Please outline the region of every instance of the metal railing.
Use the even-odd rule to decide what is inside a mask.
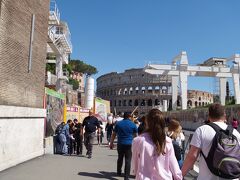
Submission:
[[[60,20],[60,14],[59,10],[57,6],[57,4],[55,0],[51,0],[50,5],[50,20],[57,21],[57,24],[59,24]]]
[[[190,144],[193,134],[190,134],[188,139],[185,143],[185,141],[183,141],[182,146],[183,153],[182,151],[183,157],[183,161],[185,159],[185,155],[188,151],[190,147]]]
[[[61,41],[63,46],[65,49],[67,53],[71,53],[72,51],[72,45],[70,39],[71,38],[69,38],[64,34],[58,34],[54,35],[58,38],[60,38]]]
[[[187,140],[183,142],[182,143],[182,157],[183,161],[185,160],[185,156],[186,156],[190,148],[190,144],[193,136],[194,130],[188,130],[184,129],[183,131],[188,132],[188,136],[186,132],[185,138],[186,137],[188,138],[186,138]],[[198,158],[194,165],[192,170],[196,173],[194,174],[198,174],[199,172],[199,166],[198,168],[199,160],[199,156]],[[192,178],[195,179],[197,178]]]

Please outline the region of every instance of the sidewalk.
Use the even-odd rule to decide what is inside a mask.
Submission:
[[[0,173],[0,179],[3,180],[68,180],[92,180],[97,179],[120,180],[124,178],[116,175],[117,150],[110,150],[106,145],[99,146],[95,145],[94,147],[92,159],[89,159],[84,156],[80,157],[74,156],[46,155],[43,156],[24,163],[4,171]],[[194,176],[197,174],[193,174],[193,178],[190,174],[185,180],[194,180]],[[86,152],[84,147],[84,153]]]

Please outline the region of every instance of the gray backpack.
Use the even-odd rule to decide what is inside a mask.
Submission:
[[[233,128],[229,125],[226,130],[221,129],[219,126],[213,123],[208,123],[208,125],[212,127],[215,130],[216,134],[214,137],[209,153],[206,158],[202,151],[201,154],[204,158],[209,169],[214,175],[224,178],[229,179],[239,178],[240,176],[240,146],[237,138],[233,134]]]

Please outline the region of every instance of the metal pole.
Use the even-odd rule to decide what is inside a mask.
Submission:
[[[32,14],[31,30],[30,43],[29,49],[29,53],[28,68],[28,74],[31,70],[32,66],[32,50],[33,44],[34,34],[35,20],[35,14]]]

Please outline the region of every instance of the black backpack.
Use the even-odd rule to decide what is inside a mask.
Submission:
[[[240,146],[237,138],[233,134],[233,130],[232,126],[228,126],[226,130],[221,129],[219,126],[213,123],[208,123],[208,125],[212,127],[215,131],[216,133],[213,139],[211,147],[207,157],[201,152],[201,154],[204,158],[209,169],[214,175],[224,178],[229,179],[239,178],[240,176]]]

